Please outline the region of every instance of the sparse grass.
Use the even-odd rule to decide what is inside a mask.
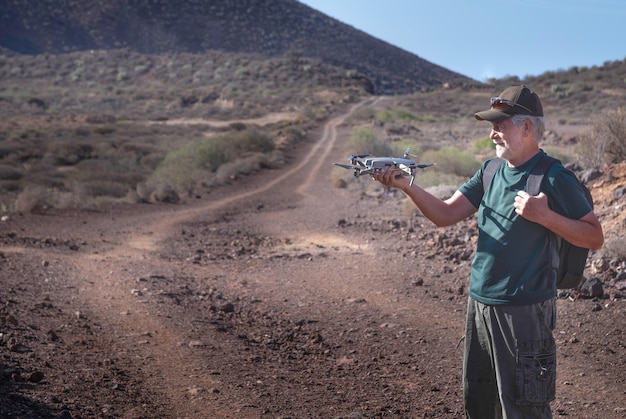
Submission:
[[[16,181],[22,178],[23,174],[22,171],[15,167],[8,165],[0,164],[0,180],[9,181]]]
[[[580,136],[580,141],[579,150],[584,162],[589,166],[594,167],[599,167],[605,164],[626,161],[626,110],[621,107],[615,110],[611,110],[595,115],[593,119],[592,126],[582,132]]]
[[[248,174],[264,166],[270,165],[269,160],[263,157],[266,153],[272,152],[274,148],[273,140],[265,132],[253,129],[222,134],[215,137],[190,141],[169,153],[151,176],[152,180],[166,180],[178,190],[190,193],[199,182],[209,182],[215,173],[226,164],[230,165],[228,169],[222,169],[219,178],[223,180],[225,172],[234,172],[238,174]]]
[[[360,124],[360,123],[373,121],[375,118],[377,113],[376,109],[370,106],[365,106],[358,109],[348,118],[347,122],[350,123]]]
[[[403,156],[406,150],[410,153],[410,158],[416,158],[420,156],[424,153],[423,147],[419,144],[413,139],[409,138],[405,138],[394,141],[390,144],[392,148],[392,156]]]
[[[458,176],[442,171],[438,171],[433,168],[435,167],[430,167],[423,170],[419,171],[414,182],[423,188],[434,187],[444,185],[450,185],[459,186],[466,178]]]
[[[168,181],[160,180],[143,182],[139,183],[135,191],[130,191],[126,198],[130,202],[170,203],[175,203],[179,201],[179,196],[175,189]]]
[[[490,137],[484,137],[474,141],[474,142],[471,147],[471,151],[476,154],[479,154],[489,150],[495,150],[495,145],[493,141]]]
[[[72,142],[57,140],[49,143],[47,147],[45,157],[53,160],[58,165],[74,165],[83,160],[88,159],[91,157],[94,150],[91,144],[83,142]],[[77,135],[84,136],[89,135],[86,129],[77,129],[76,131]]]
[[[0,151],[0,190],[2,194],[0,205],[10,211],[43,211],[48,208],[95,208],[120,202],[176,202],[179,193],[191,194],[198,187],[211,187],[268,167],[277,167],[284,164],[283,153],[274,148],[274,138],[278,136],[283,147],[303,141],[309,128],[309,123],[305,121],[274,123],[262,129],[251,128],[242,123],[218,129],[208,138],[209,125],[189,126],[144,125],[122,120],[114,121],[107,117],[92,117],[91,122],[74,124],[52,123],[44,130],[34,125],[27,129],[17,126],[18,130],[7,132],[11,139],[2,144]]]
[[[2,100],[12,104],[10,111],[16,113],[25,112],[60,116],[70,109],[90,114],[109,114],[134,118],[178,117],[182,116],[193,117],[211,116],[224,119],[258,116],[268,111],[279,111],[287,104],[313,109],[313,114],[323,119],[335,106],[315,93],[321,91],[332,91],[335,98],[344,98],[355,93],[360,96],[364,93],[357,79],[346,74],[345,70],[314,60],[304,58],[295,66],[289,57],[270,58],[247,54],[229,54],[212,51],[201,54],[180,54],[158,57],[119,50],[40,56],[0,56],[0,93]],[[232,106],[224,107],[225,102]]]
[[[250,175],[264,168],[271,168],[279,166],[282,159],[279,153],[266,153],[252,152],[254,153],[249,153],[244,157],[223,164],[216,170],[215,180],[217,184],[222,184],[236,179],[241,176],[245,176]]]
[[[75,191],[79,196],[98,197],[107,197],[120,198],[125,196],[128,192],[129,184],[125,182],[117,182],[109,180],[92,180],[79,183]]]
[[[328,175],[330,180],[334,187],[341,189],[348,187],[348,183],[353,177],[353,173],[350,171],[336,166],[331,169]]]
[[[348,155],[353,154],[370,154],[374,156],[390,156],[392,153],[392,148],[388,143],[378,137],[370,127],[358,127],[353,131],[349,141],[347,143],[345,148]]]
[[[412,110],[403,108],[394,108],[392,109],[386,109],[378,111],[374,114],[374,119],[377,121],[394,125],[406,125],[417,126],[422,123],[434,123],[439,121],[442,117],[429,112],[424,113],[420,112],[416,112]]]
[[[51,198],[48,190],[41,186],[38,185],[26,186],[17,197],[12,206],[14,211],[19,212],[32,213],[41,212],[51,206]]]
[[[475,156],[470,153],[462,151],[454,147],[445,147],[438,150],[430,150],[425,152],[422,157],[422,161],[435,163],[434,171],[441,173],[464,177],[471,177],[480,167],[480,162],[476,160]]]

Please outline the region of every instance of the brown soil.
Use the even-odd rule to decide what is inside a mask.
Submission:
[[[194,418],[415,417],[462,418],[461,363],[466,291],[475,233],[473,220],[440,230],[425,219],[403,213],[402,196],[362,178],[343,189],[334,188],[329,178],[331,163],[342,159],[341,140],[346,113],[329,121],[311,144],[297,151],[291,166],[245,179],[180,205],[115,207],[109,211],[54,212],[41,215],[14,215],[0,224],[0,416],[18,418]],[[626,416],[625,302],[617,274],[624,271],[623,262],[603,259],[596,252],[594,265],[604,284],[604,295],[594,299],[565,294],[558,301],[558,398],[553,404],[554,415],[581,418],[621,418]],[[624,200],[620,207],[610,193],[626,180],[626,167],[620,166],[596,182],[595,195],[602,198],[597,211],[608,224],[607,237],[624,237]]]

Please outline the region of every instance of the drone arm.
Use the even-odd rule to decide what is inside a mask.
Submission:
[[[355,170],[355,174],[358,169],[358,175],[355,176],[359,176],[367,174],[371,174],[373,173],[373,169],[371,168],[362,169],[356,168]]]

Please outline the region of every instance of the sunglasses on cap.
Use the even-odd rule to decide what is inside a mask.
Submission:
[[[492,97],[491,100],[491,106],[493,107],[497,107],[497,105],[502,104],[511,107],[518,107],[523,109],[530,113],[532,116],[533,112],[533,111],[524,106],[509,100],[498,97]]]

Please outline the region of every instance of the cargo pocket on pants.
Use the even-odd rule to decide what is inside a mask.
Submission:
[[[547,403],[555,399],[556,387],[556,349],[553,340],[547,340],[539,342],[518,342],[517,368],[516,372],[517,378],[517,404],[526,405],[535,405]]]

